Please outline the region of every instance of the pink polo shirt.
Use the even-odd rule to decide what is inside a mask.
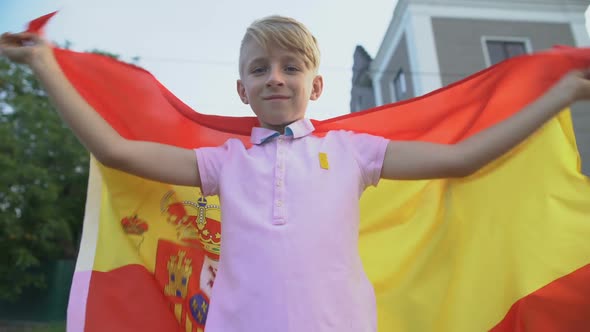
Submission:
[[[265,128],[254,128],[251,135],[252,147],[246,148],[238,139],[230,139],[221,147],[196,149],[203,194],[220,196],[222,227],[221,255],[207,318],[206,332],[290,332],[323,332],[327,331],[350,332],[376,332],[376,313],[374,291],[364,272],[358,251],[359,199],[365,188],[378,183],[388,140],[380,137],[343,131],[332,131],[322,138],[311,135],[314,129],[311,121],[304,119],[291,124],[286,130],[287,136]]]

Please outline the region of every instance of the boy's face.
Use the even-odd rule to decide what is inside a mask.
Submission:
[[[242,63],[241,78],[237,82],[237,90],[241,99],[245,104],[249,104],[259,120],[261,126],[267,128],[283,132],[285,126],[304,117],[308,101],[318,99],[323,89],[323,78],[306,66],[301,56],[294,52],[270,45],[268,52],[254,41],[248,41],[244,46],[241,58]]]

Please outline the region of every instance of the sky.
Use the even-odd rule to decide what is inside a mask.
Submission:
[[[355,1],[333,0],[304,0],[288,1],[266,0],[66,0],[0,0],[0,31],[21,31],[27,22],[37,17],[59,9],[59,13],[50,23],[46,32],[48,39],[60,43],[70,41],[74,50],[82,51],[98,49],[121,55],[125,61],[136,56],[140,58],[139,65],[147,69],[178,97],[199,112],[210,114],[241,116],[252,115],[250,109],[239,100],[236,89],[239,44],[247,26],[256,19],[275,14],[294,17],[304,23],[318,39],[322,56],[320,70],[325,82],[324,93],[318,101],[310,102],[307,115],[316,119],[324,119],[348,113],[352,75],[353,53],[356,46],[361,44],[374,57],[389,25],[397,0],[371,0]]]
[[[15,32],[23,30],[26,23],[32,19],[59,9],[59,14],[53,18],[46,31],[47,38],[58,43],[71,42],[74,50],[82,51],[97,49],[119,54],[127,61],[136,56],[140,57],[139,65],[153,73],[165,86],[186,103],[201,113],[240,116],[253,115],[247,105],[242,104],[236,92],[239,44],[246,28],[255,19],[274,14],[290,16],[304,23],[318,39],[322,56],[320,70],[325,82],[324,93],[318,101],[310,102],[307,115],[312,118],[324,119],[348,113],[349,107],[354,48],[361,44],[372,57],[376,54],[393,14],[396,0],[366,0],[362,1],[318,0],[279,1],[275,0],[166,0],[0,0],[0,32],[8,31]]]

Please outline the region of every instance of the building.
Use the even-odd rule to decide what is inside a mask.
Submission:
[[[399,0],[383,41],[374,59],[360,46],[355,49],[351,98],[351,111],[353,112],[422,95],[461,79],[512,56],[544,50],[556,45],[590,46],[590,39],[586,28],[584,14],[589,4],[588,0]],[[582,155],[584,174],[590,174],[590,103],[577,103],[572,111],[579,149]]]
[[[372,61],[372,58],[362,46],[357,46],[353,56],[353,72],[351,96],[351,103],[350,107],[352,112],[368,109],[376,106],[375,99],[375,94],[373,88],[371,75],[369,73],[369,67]]]

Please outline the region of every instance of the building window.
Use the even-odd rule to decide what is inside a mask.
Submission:
[[[403,99],[407,91],[407,88],[405,75],[403,69],[400,69],[396,75],[393,81],[393,92],[394,101],[399,101]]]
[[[515,56],[523,55],[528,53],[530,49],[529,43],[525,40],[512,40],[490,39],[486,39],[485,42],[485,49],[486,61],[489,66],[493,65]]]

